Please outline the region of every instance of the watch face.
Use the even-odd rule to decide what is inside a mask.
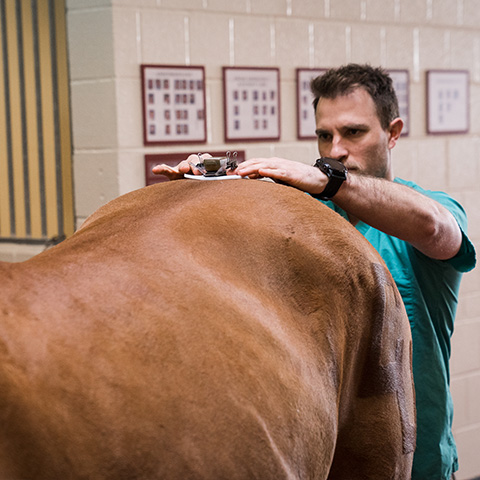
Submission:
[[[336,170],[340,172],[344,172],[345,168],[343,164],[339,161],[331,158],[325,157],[324,157],[320,160],[323,160],[324,164],[334,170]]]
[[[327,157],[322,157],[317,160],[315,165],[319,168],[326,174],[329,176],[333,174],[337,176],[342,176],[346,177],[346,167],[339,161],[335,159]]]

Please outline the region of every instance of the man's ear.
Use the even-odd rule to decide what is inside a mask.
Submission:
[[[399,138],[403,128],[404,124],[403,120],[399,117],[396,117],[390,124],[388,128],[389,136],[389,148],[391,149],[395,146],[398,139]]]

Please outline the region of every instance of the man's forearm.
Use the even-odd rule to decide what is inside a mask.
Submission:
[[[347,212],[353,224],[359,220],[383,232],[409,242],[420,251],[431,258],[440,259],[447,259],[453,257],[459,250],[462,238],[460,229],[452,214],[436,201],[404,185],[378,178],[349,173],[347,180],[333,199],[336,204]]]

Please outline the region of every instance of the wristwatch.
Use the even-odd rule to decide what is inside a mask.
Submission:
[[[347,169],[340,161],[326,157],[322,157],[316,160],[314,166],[318,168],[327,176],[329,180],[324,190],[318,194],[311,194],[312,197],[324,200],[329,200],[336,194],[347,177]]]

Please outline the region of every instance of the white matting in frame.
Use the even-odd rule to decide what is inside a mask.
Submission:
[[[184,143],[204,143],[206,139],[205,92],[204,66],[181,66],[141,65],[143,102],[144,144],[149,145]]]
[[[404,126],[401,134],[407,136],[410,132],[409,98],[409,74],[408,70],[386,70],[392,79],[398,101],[399,109],[399,114],[404,122]]]
[[[274,67],[270,68],[223,67],[224,106],[225,112],[224,116],[225,122],[225,141],[279,140],[280,136],[280,114],[279,69]]]
[[[464,70],[429,70],[427,73],[427,132],[431,134],[454,133],[466,133],[469,129],[469,72]]]
[[[313,107],[313,101],[314,97],[311,91],[310,84],[312,79],[317,77],[325,73],[326,69],[317,69],[297,68],[296,72],[297,88],[297,139],[307,139],[311,140],[316,138],[315,132],[316,126],[315,113]]]

